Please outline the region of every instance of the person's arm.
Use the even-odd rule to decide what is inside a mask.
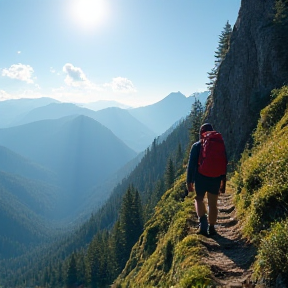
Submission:
[[[221,181],[219,192],[221,193],[225,193],[226,189],[226,175],[223,175]]]
[[[221,182],[220,186],[219,193],[225,193],[226,189],[226,180],[227,168],[228,162],[226,149],[225,148],[226,163],[226,174],[222,176]]]
[[[193,192],[194,190],[194,183],[188,182],[187,182],[186,186],[187,184],[187,188],[188,192]]]
[[[199,154],[200,150],[200,142],[197,142],[193,144],[191,148],[190,153],[187,169],[186,183],[188,191],[189,192],[190,192],[194,191],[194,187],[195,177],[197,171]]]

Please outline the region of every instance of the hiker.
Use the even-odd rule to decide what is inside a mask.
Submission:
[[[187,176],[186,183],[188,192],[193,192],[195,188],[196,195],[195,200],[195,208],[200,221],[198,233],[206,236],[210,235],[211,236],[217,233],[214,226],[216,224],[218,211],[217,206],[217,202],[219,193],[225,193],[226,181],[226,172],[227,160],[225,146],[221,134],[215,131],[210,123],[205,123],[200,127],[199,136],[200,140],[192,145],[187,170]],[[207,221],[206,209],[203,199],[207,191],[208,205],[208,219]],[[215,137],[220,140],[215,141]],[[214,138],[211,142],[211,137]],[[212,144],[207,145],[208,142]]]

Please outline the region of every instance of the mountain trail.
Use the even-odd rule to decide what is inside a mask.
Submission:
[[[233,196],[229,191],[219,196],[218,203],[218,218],[216,226],[217,235],[209,237],[199,236],[201,242],[206,248],[204,262],[209,265],[212,272],[213,273],[212,278],[215,284],[213,287],[219,287],[236,288],[240,287],[251,288],[256,287],[251,280],[252,271],[250,267],[256,255],[256,251],[252,244],[247,242],[242,236],[240,230],[240,224],[236,218],[236,214],[235,207],[233,203]],[[197,221],[193,222],[190,232],[195,233],[198,228]]]

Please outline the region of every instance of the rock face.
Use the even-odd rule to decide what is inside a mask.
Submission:
[[[250,137],[253,130],[256,126],[260,110],[268,104],[272,89],[279,88],[288,83],[288,27],[287,20],[288,16],[280,23],[275,23],[275,0],[242,0],[241,7],[239,11],[238,18],[234,26],[231,38],[230,48],[219,69],[218,76],[212,96],[213,101],[208,111],[207,119],[218,131],[222,133],[225,140],[228,155],[230,160],[239,158],[240,154],[243,150],[247,141]]]

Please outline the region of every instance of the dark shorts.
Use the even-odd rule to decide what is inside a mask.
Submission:
[[[204,198],[206,192],[208,192],[212,194],[217,195],[219,194],[219,192],[222,176],[213,178],[214,177],[209,177],[196,173],[195,178],[195,188],[196,194],[198,197],[199,198]]]

